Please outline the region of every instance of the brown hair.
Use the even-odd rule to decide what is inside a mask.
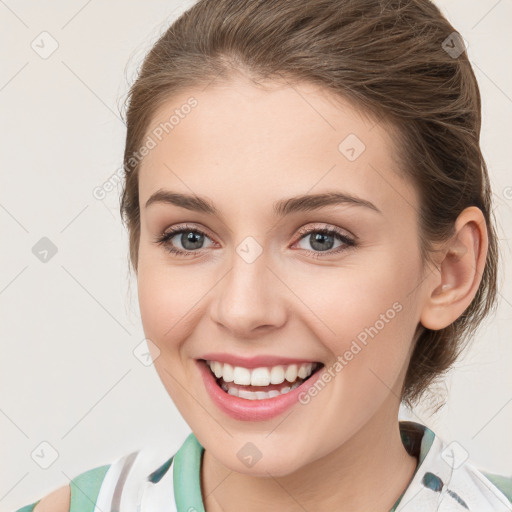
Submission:
[[[397,140],[403,172],[412,180],[420,195],[419,221],[420,245],[424,262],[431,261],[433,243],[445,240],[454,233],[454,221],[464,208],[473,205],[481,209],[487,223],[489,250],[479,289],[471,304],[459,318],[446,328],[435,331],[420,326],[402,390],[402,401],[412,407],[432,383],[452,366],[464,347],[464,342],[496,304],[498,252],[487,169],[479,145],[481,121],[480,95],[476,79],[458,34],[433,3],[427,0],[200,0],[176,20],[150,50],[128,95],[127,132],[124,159],[125,181],[121,202],[121,217],[128,225],[131,266],[137,271],[140,230],[138,175],[140,160],[136,157],[158,107],[172,96],[189,88],[207,84],[216,78],[228,81],[237,70],[254,80],[277,80],[284,77],[293,82],[313,83],[351,101],[362,110],[391,123],[398,133]]]

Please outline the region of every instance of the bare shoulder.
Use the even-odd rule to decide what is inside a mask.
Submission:
[[[38,503],[33,512],[69,512],[71,497],[71,491],[70,486],[66,484],[46,496]]]

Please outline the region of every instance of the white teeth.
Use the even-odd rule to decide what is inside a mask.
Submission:
[[[256,393],[245,390],[239,389],[238,396],[241,398],[249,399],[250,400],[257,399]]]
[[[297,378],[297,364],[293,364],[288,366],[285,373],[285,377],[287,381],[291,383],[295,381]]]
[[[225,363],[222,369],[222,363],[217,363],[221,366],[222,370],[222,377],[225,382],[233,382],[234,378],[234,371],[233,367],[229,364]]]
[[[285,394],[299,386],[300,384],[299,382],[295,382],[291,387],[287,386],[283,387],[280,391],[276,390],[272,390],[267,392],[263,391],[252,391],[240,389],[228,384],[222,383],[221,386],[228,394],[242,398],[250,400],[261,400],[271,398],[273,398],[282,394]]]
[[[272,367],[260,367],[252,369],[241,367],[215,361],[207,361],[208,365],[217,378],[222,378],[226,382],[233,382],[240,385],[267,386],[270,384],[282,384],[285,380],[291,383],[295,382],[297,378],[304,379],[310,376],[317,367],[316,363],[293,364],[285,366],[279,365]]]
[[[215,361],[206,361],[208,365],[217,378],[221,379],[221,387],[228,393],[232,395],[251,400],[258,400],[275,397],[293,390],[315,371],[318,366],[317,363],[292,364],[287,366],[279,365],[270,368],[266,367],[261,367],[249,369]],[[291,387],[286,385],[280,390],[262,391],[251,391],[237,388],[228,384],[233,382],[234,384],[248,386],[268,386],[272,384],[277,385],[286,381],[292,384]]]
[[[219,378],[223,375],[223,371],[222,364],[218,362],[214,361],[211,367],[213,371],[217,378]]]
[[[301,365],[298,371],[298,377],[304,379],[311,374],[311,370],[313,365],[312,363],[307,363],[309,364]]]
[[[261,367],[263,368],[258,368],[254,369],[251,373],[251,386],[265,386],[269,385],[270,381],[270,373],[267,368]]]
[[[271,384],[280,384],[285,381],[285,376],[284,367],[282,366],[276,366],[271,368],[270,375],[270,380]]]
[[[233,376],[234,382],[235,384],[244,385],[250,385],[251,383],[251,371],[248,369],[240,367],[235,367],[234,369]]]

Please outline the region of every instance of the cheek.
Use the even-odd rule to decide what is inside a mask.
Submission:
[[[374,381],[378,378],[369,371],[371,369],[386,382],[392,381],[399,373],[407,362],[407,357],[417,320],[416,306],[414,302],[413,284],[419,280],[420,267],[413,261],[404,261],[391,251],[386,254],[381,254],[365,265],[335,269],[311,279],[301,281],[297,295],[307,298],[306,302],[315,315],[315,320],[309,324],[314,325],[315,335],[330,350],[334,361],[341,355],[343,367],[350,368],[350,379]]]
[[[137,284],[138,288],[138,296],[142,322],[146,336],[158,345],[166,344],[166,349],[173,345],[173,340],[184,339],[200,303],[200,299],[204,294],[200,287],[201,280],[191,279],[186,271],[176,269],[172,272],[163,266],[146,264],[142,264],[139,269]]]
[[[193,305],[198,301],[196,288],[185,283],[181,272],[176,271],[171,274],[165,267],[140,259],[143,263],[139,265],[138,281],[138,295],[141,318],[145,336],[150,341],[149,346],[155,369],[169,395],[180,410],[185,410],[190,407],[188,394],[184,391],[188,379],[185,369],[184,363],[186,356],[181,350],[185,346],[182,340],[186,340],[190,335],[194,327],[194,310]]]
[[[326,329],[322,334],[321,338],[325,339],[328,331],[327,339],[334,341],[342,341],[356,336],[366,328],[376,323],[379,330],[383,330],[382,321],[386,326],[396,324],[399,316],[398,311],[404,308],[404,302],[411,300],[406,296],[411,289],[404,283],[413,281],[413,275],[395,270],[389,265],[379,265],[375,264],[370,267],[330,269],[327,273],[317,274],[315,279],[304,279],[295,284],[295,289],[299,297],[303,297],[305,302],[323,325]]]

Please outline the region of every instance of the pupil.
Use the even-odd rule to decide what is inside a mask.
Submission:
[[[183,246],[186,250],[191,250],[199,248],[202,244],[203,240],[203,235],[199,233],[190,232],[186,233],[182,233],[181,242]],[[192,246],[187,247],[187,243],[192,243]]]
[[[315,234],[310,236],[311,240],[311,246],[316,249],[323,250],[328,250],[332,248],[333,244],[333,238],[331,235],[320,233]],[[325,240],[326,238],[331,239],[331,243],[327,243],[326,247]]]

